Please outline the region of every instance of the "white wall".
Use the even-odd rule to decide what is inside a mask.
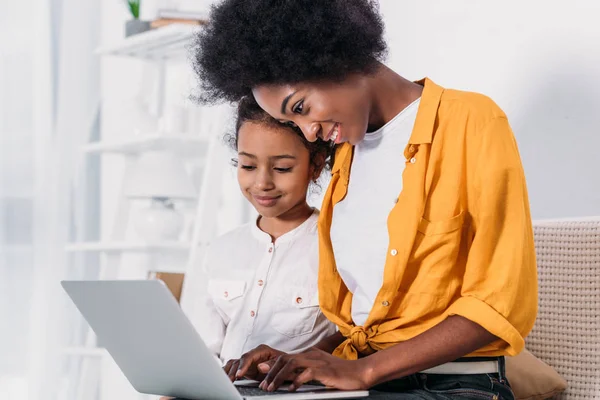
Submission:
[[[467,0],[428,0],[414,1],[380,0],[390,46],[388,65],[403,76],[413,80],[428,76],[441,86],[481,92],[493,98],[507,113],[519,144],[529,187],[533,218],[546,218],[591,215],[600,215],[600,25],[600,2],[593,0],[554,1],[532,0],[506,0],[502,2]]]

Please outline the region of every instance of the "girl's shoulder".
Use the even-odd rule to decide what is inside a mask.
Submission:
[[[227,248],[231,249],[231,245],[232,246],[238,245],[246,243],[254,238],[253,231],[253,226],[256,222],[252,221],[244,224],[218,236],[212,241],[210,247],[213,249],[220,249]]]

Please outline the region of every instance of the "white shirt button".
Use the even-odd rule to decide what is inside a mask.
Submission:
[[[259,285],[257,286],[262,286],[264,285],[264,281],[262,280],[258,280],[257,284]]]
[[[223,293],[223,297],[226,298],[229,296],[228,292],[226,291]]]
[[[387,301],[383,301],[382,304],[382,305],[386,307],[389,306],[389,302],[386,300]]]
[[[398,253],[399,252],[395,249],[392,249],[390,252],[390,253],[392,256],[396,256]]]
[[[298,304],[302,304],[303,300],[301,297],[297,297],[296,299],[296,303]]]
[[[269,247],[268,252],[271,253],[273,252],[273,247],[271,247],[273,246]]]
[[[253,317],[256,315],[255,311],[253,310],[251,311],[250,312],[250,316]]]
[[[413,164],[417,162],[415,161],[417,161],[415,157],[414,157],[410,159],[410,163]]]

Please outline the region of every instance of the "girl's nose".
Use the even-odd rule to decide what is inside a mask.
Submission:
[[[271,174],[267,171],[263,171],[265,170],[259,172],[256,176],[256,180],[255,180],[254,184],[257,189],[264,190],[268,190],[273,188],[273,182]]]

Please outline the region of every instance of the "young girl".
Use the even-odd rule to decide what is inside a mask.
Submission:
[[[534,325],[537,306],[537,283],[533,235],[524,174],[514,137],[505,114],[491,99],[479,94],[445,89],[428,79],[412,83],[381,63],[386,51],[383,24],[374,0],[223,0],[214,7],[209,24],[199,35],[195,66],[208,101],[236,99],[250,93],[273,118],[299,127],[309,141],[320,139],[334,142],[338,147],[330,184],[322,205],[319,226],[320,259],[319,295],[322,312],[340,328],[326,346],[297,354],[284,354],[263,346],[241,358],[238,375],[254,376],[250,367],[268,373],[260,387],[273,391],[286,379],[294,381],[292,388],[314,379],[341,389],[369,388],[389,382],[407,398],[514,398],[504,374],[504,355],[515,355],[524,348],[524,338]],[[260,147],[268,145],[266,138],[257,138]],[[435,27],[423,25],[423,31],[431,32]],[[420,40],[418,32],[408,40]]]
[[[263,343],[286,352],[300,351],[313,345],[335,332],[335,326],[320,312],[317,293],[318,249],[317,224],[318,212],[307,204],[306,196],[309,185],[318,178],[327,160],[330,146],[324,141],[308,142],[299,130],[280,124],[263,111],[251,98],[245,98],[239,104],[235,136],[231,136],[231,141],[238,154],[236,162],[240,189],[259,214],[258,219],[217,238],[209,247],[203,266],[189,276],[182,296],[182,306],[208,347],[224,362],[240,358],[242,354]]]

